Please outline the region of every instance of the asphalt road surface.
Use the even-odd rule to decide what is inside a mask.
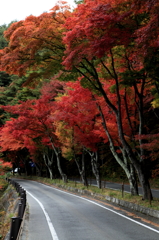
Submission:
[[[29,216],[27,240],[159,240],[159,224],[155,224],[151,221],[146,221],[140,216],[139,218],[137,215],[128,213],[127,211],[119,207],[116,207],[112,205],[91,199],[85,198],[42,184],[33,181],[25,180],[16,180],[27,192],[27,199],[29,206]]]

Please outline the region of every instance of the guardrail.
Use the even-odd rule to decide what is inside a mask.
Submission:
[[[10,231],[9,240],[18,240],[19,238],[21,227],[25,211],[26,205],[26,192],[20,185],[20,184],[15,181],[11,179],[7,179],[6,177],[6,179],[9,183],[13,185],[20,197],[20,200],[18,208],[18,212],[17,217],[13,217],[11,218],[11,222]]]

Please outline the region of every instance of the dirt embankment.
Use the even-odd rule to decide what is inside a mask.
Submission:
[[[5,191],[3,195],[1,196],[0,201],[0,240],[7,240],[8,238],[10,228],[11,220],[12,217],[16,217],[18,212],[18,208],[20,200],[18,194],[10,184],[7,189]]]

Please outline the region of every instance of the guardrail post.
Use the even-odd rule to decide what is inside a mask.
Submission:
[[[26,192],[24,190],[20,195],[20,197],[26,199]]]
[[[22,204],[25,205],[26,205],[26,197],[24,198],[21,197],[20,199]]]
[[[23,218],[24,213],[26,205],[23,203],[19,203],[18,213],[18,217],[21,218]]]
[[[23,217],[23,204],[21,203],[19,203],[18,213],[18,217],[21,218]]]
[[[22,220],[21,218],[17,217],[13,217],[11,218],[11,222],[10,235],[9,240],[16,240],[16,239],[18,235],[19,230]]]

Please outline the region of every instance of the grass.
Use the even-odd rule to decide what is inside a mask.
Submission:
[[[131,196],[131,194],[127,193],[122,193],[122,191],[112,190],[105,188],[100,189],[94,186],[90,185],[88,187],[83,185],[83,184],[73,181],[68,180],[68,182],[66,183],[59,179],[53,179],[53,180],[46,178],[31,176],[33,177],[20,176],[22,177],[18,176],[16,177],[25,179],[24,178],[40,182],[45,184],[52,185],[56,184],[57,185],[60,187],[61,186],[64,188],[70,187],[82,190],[86,190],[90,192],[91,193],[93,193],[101,195],[101,200],[105,199],[105,196],[108,196],[120,199],[136,204],[140,205],[144,207],[153,208],[151,209],[159,210],[159,199],[154,198],[153,201],[145,200],[143,201],[141,196]],[[154,188],[155,187],[158,186],[158,182],[157,181],[153,183]]]

